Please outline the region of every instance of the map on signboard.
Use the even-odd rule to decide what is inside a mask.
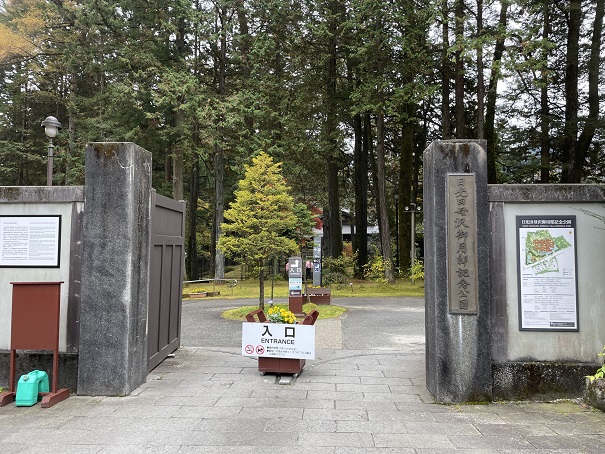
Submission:
[[[574,215],[554,215],[516,216],[518,255],[519,318],[520,330],[537,330],[578,331],[576,258],[575,245],[575,230],[576,220]]]
[[[531,268],[535,274],[542,274],[559,271],[559,264],[557,259],[557,255],[568,248],[573,246],[563,235],[552,237],[550,230],[545,230],[528,231],[525,244],[525,265]]]

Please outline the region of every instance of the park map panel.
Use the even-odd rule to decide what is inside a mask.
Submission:
[[[578,331],[576,263],[575,244],[575,216],[517,216],[519,304],[519,321],[521,330]]]

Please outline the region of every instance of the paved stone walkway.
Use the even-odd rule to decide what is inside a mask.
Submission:
[[[279,384],[276,375],[259,375],[256,358],[242,357],[238,347],[184,347],[151,372],[147,382],[128,397],[96,397],[74,396],[52,408],[6,406],[0,409],[0,454],[23,453],[266,453],[303,454],[412,453],[603,453],[605,444],[605,413],[593,411],[576,401],[546,403],[522,402],[475,405],[436,405],[425,388],[424,344],[415,342],[400,342],[400,336],[389,329],[380,332],[376,323],[373,332],[394,339],[390,348],[358,350],[329,347],[319,340],[320,332],[330,342],[342,345],[350,341],[329,334],[340,325],[337,321],[319,322],[317,359],[308,362],[303,373],[288,385]],[[345,317],[343,325],[351,322]]]

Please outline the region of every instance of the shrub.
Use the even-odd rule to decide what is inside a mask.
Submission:
[[[380,254],[376,250],[369,263],[365,264],[363,268],[363,272],[364,278],[378,283],[387,283],[387,280],[385,278],[385,271],[387,263]]]
[[[336,258],[327,257],[323,259],[323,283],[327,285],[334,283],[339,284],[343,284],[348,282],[352,276],[352,271],[355,259],[355,255],[351,256],[343,254],[340,257]]]
[[[605,362],[604,362],[601,367],[597,369],[596,374],[592,375],[586,377],[589,378],[591,382],[595,380],[596,379],[601,379],[605,377]],[[603,352],[598,355],[599,357],[604,358],[605,358],[605,345],[603,348]]]
[[[416,260],[413,265],[409,270],[409,277],[414,279],[417,280],[424,280],[424,264],[422,260]]]

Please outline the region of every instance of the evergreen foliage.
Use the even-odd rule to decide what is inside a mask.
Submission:
[[[380,225],[383,261],[407,267],[405,247],[411,241],[408,216],[399,215],[399,259],[388,251],[395,228],[395,195],[400,207],[421,202],[421,153],[432,140],[458,137],[487,139],[490,183],[602,182],[605,177],[603,97],[605,91],[603,33],[604,0],[505,0],[497,2],[486,0],[305,0],[300,2],[263,0],[77,1],[0,0],[0,185],[43,185],[46,179],[46,138],[39,123],[49,114],[58,118],[64,128],[55,140],[54,184],[84,184],[84,148],[91,141],[134,141],[153,154],[153,184],[159,193],[188,201],[188,271],[199,277],[212,269],[220,275],[221,257],[215,249],[223,220],[222,210],[232,199],[250,156],[262,149],[279,161],[296,200],[323,211],[324,255],[339,258],[342,248],[340,209],[350,209],[358,233],[371,225]],[[368,261],[367,238],[353,238],[357,274]]]
[[[271,257],[293,254],[298,246],[295,240],[286,235],[297,228],[297,218],[294,212],[294,201],[285,180],[281,174],[281,163],[275,163],[266,152],[260,152],[252,161],[252,165],[246,165],[245,177],[239,182],[234,200],[224,214],[226,222],[221,225],[222,234],[217,246],[221,250],[228,256],[244,262],[255,268],[258,272],[260,289],[260,307],[264,307],[264,278],[268,262]]]

